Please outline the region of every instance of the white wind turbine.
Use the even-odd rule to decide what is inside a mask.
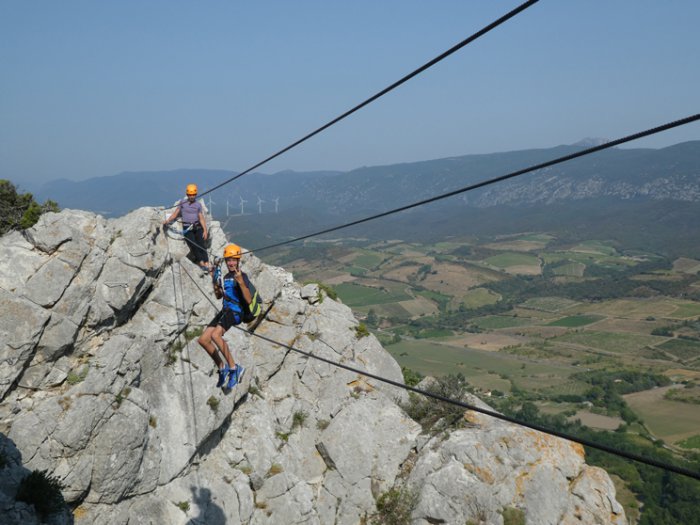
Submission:
[[[240,197],[239,195],[241,211],[241,215],[244,215],[244,203],[245,203],[248,201],[243,199],[242,194]]]
[[[212,199],[210,194],[208,197],[208,209],[209,213],[213,218],[213,213],[212,204],[215,204],[215,200],[214,202]]]
[[[258,196],[257,195],[258,206],[258,210],[260,215],[262,213],[261,208],[262,203],[266,202],[263,200]]]
[[[279,199],[279,197],[277,197],[273,199],[273,201],[275,204],[275,213],[278,213]]]

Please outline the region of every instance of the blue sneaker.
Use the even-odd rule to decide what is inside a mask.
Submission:
[[[219,369],[218,374],[218,378],[216,386],[218,388],[223,386],[226,381],[226,377],[231,373],[231,370],[228,365],[223,366],[225,367]]]
[[[241,380],[244,374],[245,369],[242,365],[238,364],[233,368],[230,372],[227,388],[231,389],[237,385]]]

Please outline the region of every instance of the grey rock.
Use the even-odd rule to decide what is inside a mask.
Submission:
[[[46,256],[35,251],[33,245],[26,240],[20,232],[13,231],[2,237],[3,253],[4,259],[13,263],[0,264],[0,288],[12,293],[21,293],[26,283],[38,270],[46,262]]]
[[[8,392],[32,358],[37,344],[50,317],[50,313],[30,302],[0,288],[0,400]]]
[[[51,306],[59,300],[75,275],[75,269],[65,262],[56,257],[52,257],[28,280],[25,290],[25,296],[30,300],[43,307]]]
[[[80,328],[80,326],[68,318],[53,312],[51,318],[44,331],[38,343],[37,352],[38,356],[44,361],[55,361],[62,356],[65,352],[73,346]]]
[[[24,236],[14,233],[0,238],[0,247],[13,258],[0,261],[0,424],[17,446],[27,468],[51,471],[64,485],[63,494],[86,523],[132,525],[136,523],[194,524],[257,523],[355,524],[376,512],[376,499],[391,488],[405,485],[418,495],[413,523],[466,522],[502,523],[500,511],[507,506],[520,508],[531,523],[625,522],[608,475],[585,464],[581,448],[466,411],[469,427],[437,439],[423,434],[398,405],[407,398],[404,390],[325,360],[402,383],[401,369],[373,336],[362,337],[350,308],[319,293],[318,285],[299,286],[285,269],[265,265],[251,253],[245,254],[241,263],[263,298],[267,314],[252,336],[243,325],[228,331],[224,337],[236,361],[248,369],[240,385],[230,391],[215,388],[216,366],[197,342],[197,336],[221,307],[213,295],[210,279],[188,260],[186,243],[161,231],[162,209],[142,208],[116,220],[72,210],[46,215]],[[32,510],[11,500],[6,490],[16,479],[0,479],[0,507],[18,523],[33,523]],[[228,242],[218,223],[210,221],[212,252],[217,255]],[[469,403],[487,407],[474,397]]]
[[[301,297],[307,301],[311,304],[315,304],[319,302],[320,294],[320,289],[317,283],[312,283],[305,286],[301,288]]]
[[[63,210],[58,213],[51,213],[42,214],[36,224],[31,228],[26,231],[26,237],[37,249],[49,255],[55,252],[59,246],[72,239],[77,232],[74,226],[77,222],[82,222],[86,217],[95,215],[76,210]]]
[[[571,490],[571,481],[587,475],[581,446],[538,432],[521,428],[468,410],[464,416],[476,426],[455,431],[444,441],[437,437],[424,447],[408,480],[408,486],[419,494],[418,504],[413,514],[416,523],[431,523],[439,519],[451,524],[470,520],[488,523],[499,523],[498,511],[508,507],[523,509],[529,522],[546,524],[573,523],[576,515],[596,516],[608,523],[624,524],[626,520],[619,505],[591,493],[591,502],[584,504]],[[611,495],[609,485],[603,492]]]

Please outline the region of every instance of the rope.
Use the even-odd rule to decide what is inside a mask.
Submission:
[[[289,240],[250,250],[258,252],[290,244],[313,237],[343,229],[414,208],[500,182],[534,171],[565,162],[635,140],[649,136],[694,122],[700,119],[700,114],[696,114],[687,117],[636,133],[596,146],[506,174],[455,190],[419,201],[384,212],[346,223]]]
[[[181,236],[184,238],[185,234],[189,232],[192,228],[192,225],[190,225],[186,228],[182,229],[183,228],[176,228],[171,225],[166,224],[164,227],[166,231],[166,237],[168,232],[172,232],[173,233]]]
[[[179,262],[176,262],[180,270],[177,276],[175,274],[175,262],[170,251],[169,244],[169,238],[165,234],[167,259],[171,261],[171,272],[173,284],[174,300],[176,318],[178,334],[177,339],[179,342],[182,335],[180,331],[181,326],[186,327],[184,314],[181,322],[180,308],[178,308],[178,282],[179,284],[179,294],[183,312],[185,307],[181,270],[185,270]],[[192,411],[192,417],[194,437],[193,441],[196,445],[199,436],[197,418],[197,412],[193,387],[192,372],[192,363],[189,354],[188,343],[185,336],[185,343],[183,346],[183,352],[186,348],[188,353],[187,364],[187,373],[189,378],[188,384]],[[195,475],[199,481],[199,470],[197,469]],[[184,362],[185,358],[179,361]]]
[[[364,101],[315,130],[237,175],[232,177],[201,194],[198,199],[207,195],[247,174],[304,142],[378,99],[446,58],[507,21],[534,4],[539,0],[528,0],[522,4],[449,49]]]
[[[525,427],[573,442],[621,457],[688,477],[700,480],[700,473],[678,466],[666,464],[650,458],[620,450],[603,444],[598,443],[563,432],[547,428],[537,424],[526,422],[486,409],[481,408],[473,405],[401,383],[381,376],[321,357],[267,337],[247,330],[235,325],[234,328],[271,343],[306,356],[369,378],[443,402],[451,404],[517,425]],[[186,269],[181,267],[199,290],[215,308],[219,308],[196,282]]]
[[[192,230],[192,225],[185,229],[174,228],[170,225],[163,225],[166,238],[172,238],[168,236],[168,232],[171,232],[181,236],[183,241],[190,245],[196,246],[207,253],[208,259],[213,260],[217,259],[213,255],[213,249],[202,246],[191,239],[186,237],[185,234]],[[208,226],[208,233],[207,240],[211,240],[211,233],[213,229],[213,224],[214,220],[210,212],[209,216],[211,220]],[[222,231],[224,231],[222,227]]]

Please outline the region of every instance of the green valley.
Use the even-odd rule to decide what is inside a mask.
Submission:
[[[516,414],[528,407],[553,425],[576,428],[580,432],[595,432],[598,439],[606,433],[653,451],[661,447],[675,459],[700,456],[700,316],[700,261],[689,257],[668,258],[653,252],[627,251],[615,241],[595,240],[567,242],[550,233],[525,232],[506,236],[452,238],[431,244],[353,239],[305,243],[267,256],[267,262],[286,266],[300,282],[320,282],[333,288],[406,370],[424,376],[444,377],[461,373],[472,390],[500,410]],[[610,459],[593,453],[596,462],[614,470]],[[647,486],[632,489],[642,499]]]

